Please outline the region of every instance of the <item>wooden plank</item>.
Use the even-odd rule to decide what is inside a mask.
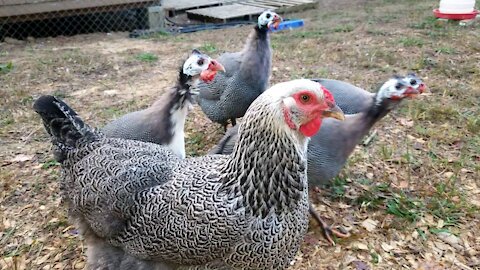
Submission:
[[[0,6],[0,17],[6,17],[26,15],[33,14],[44,13],[56,11],[61,11],[83,9],[93,8],[117,5],[134,4],[136,3],[141,4],[146,4],[158,1],[134,0],[93,0],[89,1],[73,0],[68,0],[66,1],[44,2],[33,4],[28,4],[8,6]]]
[[[188,10],[187,14],[189,18],[197,18],[205,20],[208,19],[216,21],[225,21],[231,19],[243,17],[248,16],[251,18],[251,16],[260,14],[266,9],[247,5],[237,4],[232,4],[230,5],[226,5],[215,7],[205,8],[193,10]]]
[[[264,4],[274,6],[280,7],[284,5],[283,4],[276,1],[272,1],[260,0],[256,0],[251,2],[256,2],[260,4]]]
[[[164,9],[169,10],[171,10],[180,11],[189,9],[206,7],[211,6],[219,5],[223,4],[227,2],[226,0],[193,0],[195,1],[189,0],[164,0],[162,3]]]
[[[241,2],[242,5],[247,5],[256,7],[263,8],[264,12],[266,10],[272,10],[272,11],[277,9],[279,7],[277,6],[271,6],[263,4],[258,3],[254,1],[250,1],[248,2]]]

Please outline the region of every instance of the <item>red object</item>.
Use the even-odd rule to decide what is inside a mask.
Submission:
[[[440,18],[454,20],[465,20],[474,19],[477,15],[480,12],[477,10],[472,11],[474,12],[459,14],[442,13],[438,10],[440,9],[434,9],[433,12],[435,16],[435,17]]]

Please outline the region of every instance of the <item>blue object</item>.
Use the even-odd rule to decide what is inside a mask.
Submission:
[[[304,25],[304,21],[302,20],[288,20],[286,21],[282,21],[279,25],[277,29],[270,29],[270,31],[274,32],[289,29],[303,27]]]

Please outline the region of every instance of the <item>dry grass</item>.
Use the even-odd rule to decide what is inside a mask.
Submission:
[[[479,180],[480,158],[480,32],[477,25],[462,27],[454,23],[438,23],[431,16],[431,10],[438,5],[438,1],[372,1],[324,1],[317,10],[285,16],[306,18],[306,28],[276,33],[271,37],[274,50],[273,83],[300,77],[326,77],[346,80],[369,90],[395,72],[417,71],[430,88],[431,94],[404,104],[375,127],[377,135],[372,144],[358,147],[347,166],[332,187],[319,193],[317,209],[332,222],[346,227],[354,235],[346,240],[339,240],[336,247],[329,247],[318,234],[318,228],[312,227],[292,269],[480,269],[480,184]],[[58,166],[52,159],[49,141],[38,118],[31,110],[33,100],[41,94],[53,93],[64,98],[89,123],[100,126],[123,113],[147,106],[175,79],[175,71],[180,61],[193,47],[202,47],[214,56],[223,51],[240,50],[250,26],[232,29],[139,40],[127,39],[124,34],[97,34],[63,38],[40,39],[33,42],[17,44],[0,44],[0,185],[0,269],[78,269],[84,266],[84,249],[78,234],[68,221],[58,193]],[[197,107],[187,122],[187,148],[190,155],[201,155],[221,137],[221,127],[211,124]]]

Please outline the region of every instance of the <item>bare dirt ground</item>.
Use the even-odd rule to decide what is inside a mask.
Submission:
[[[423,77],[431,92],[405,103],[375,126],[376,135],[370,144],[358,146],[348,165],[330,187],[315,195],[317,209],[333,224],[340,225],[349,230],[352,236],[338,241],[334,247],[328,245],[321,237],[314,222],[291,269],[480,269],[480,110],[480,38],[479,23],[462,27],[455,23],[437,22],[431,15],[439,1],[412,1],[373,0],[369,1],[322,1],[317,9],[295,14],[285,14],[286,18],[305,18],[306,26],[300,30],[276,32],[271,36],[274,53],[272,83],[303,77],[324,77],[345,80],[371,91],[395,72],[404,73],[413,70]],[[98,127],[123,114],[149,105],[175,80],[177,67],[192,48],[199,48],[212,56],[240,49],[252,26],[174,36],[159,36],[147,39],[128,39],[126,33],[97,34],[41,39],[17,44],[0,43],[0,136],[0,269],[80,269],[84,268],[85,248],[76,230],[68,221],[58,190],[59,166],[52,159],[49,140],[38,118],[31,109],[33,100],[41,94],[54,94],[63,98],[90,124]],[[188,155],[201,155],[219,140],[223,132],[221,127],[210,122],[196,107],[187,123],[186,140]]]

